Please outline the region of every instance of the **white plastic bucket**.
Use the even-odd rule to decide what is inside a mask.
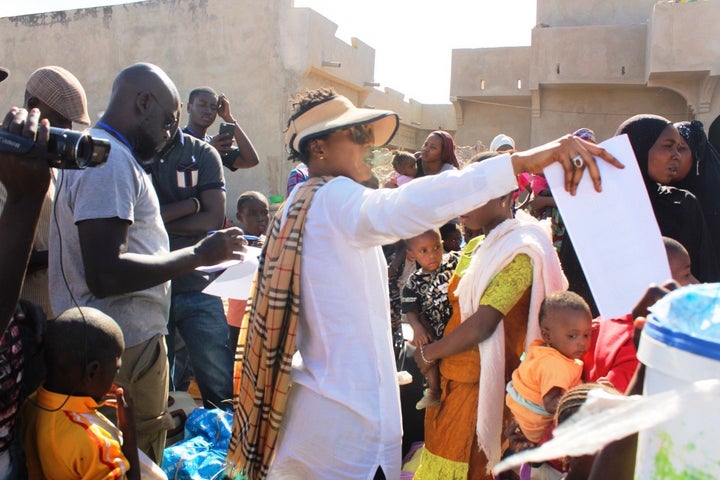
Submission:
[[[720,479],[720,397],[717,406],[705,411],[686,411],[674,419],[640,433],[635,474],[636,479],[645,480],[666,479],[701,480]],[[637,357],[647,366],[643,393],[648,395],[686,387],[694,381],[720,378],[720,343],[700,339],[656,325],[643,331]]]

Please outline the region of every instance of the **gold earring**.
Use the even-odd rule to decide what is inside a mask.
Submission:
[[[323,161],[324,160],[324,156],[322,155],[320,155],[319,158],[320,161]]]

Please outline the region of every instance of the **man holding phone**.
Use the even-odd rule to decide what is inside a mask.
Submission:
[[[183,132],[205,141],[214,147],[221,155],[223,164],[232,171],[254,167],[259,163],[258,155],[249,139],[232,115],[230,109],[230,100],[223,94],[217,94],[211,87],[199,87],[190,92],[187,108],[189,116],[187,125],[183,128]],[[219,134],[212,136],[207,133],[208,129],[215,121],[218,115],[224,122],[220,128]],[[233,139],[238,146],[233,148]]]
[[[228,401],[231,397],[233,348],[228,344],[229,332],[221,298],[201,292],[215,278],[216,274],[194,271],[173,278],[167,341],[173,389],[186,391],[190,382],[189,364],[195,365],[194,376],[206,408],[230,408]],[[157,196],[165,229],[168,234],[171,251],[193,245],[214,231],[222,228],[225,220],[226,208],[225,180],[219,152],[208,143],[176,129],[171,140],[150,166],[150,171]],[[178,338],[184,340],[185,349],[179,347]]]

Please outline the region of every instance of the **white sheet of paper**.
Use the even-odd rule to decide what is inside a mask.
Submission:
[[[195,270],[207,273],[211,273],[223,270],[239,264],[244,261],[238,260],[228,260],[218,264],[207,266],[201,266],[196,268]],[[261,248],[246,246],[245,256],[246,260],[250,258],[256,258],[260,255]]]
[[[601,315],[608,319],[629,313],[651,283],[661,284],[671,278],[667,257],[660,233],[634,153],[626,134],[609,139],[600,144],[626,166],[620,170],[599,159],[597,163],[602,177],[602,192],[596,192],[586,171],[574,197],[564,190],[564,174],[561,166],[555,163],[545,169],[545,175],[570,236]]]
[[[197,271],[208,273],[212,273],[220,271],[242,263],[242,260],[228,260],[217,264],[208,266],[204,266],[196,267]]]
[[[229,267],[204,289],[203,293],[220,297],[244,300],[248,298],[253,279],[259,263],[258,257],[261,251],[261,248],[251,247],[246,247],[245,260],[237,263]]]

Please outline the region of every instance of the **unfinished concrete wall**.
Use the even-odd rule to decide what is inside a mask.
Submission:
[[[642,24],[648,21],[653,6],[658,0],[586,0],[582,1],[572,0],[537,0],[537,23],[554,27],[559,26],[606,25],[629,25]]]
[[[546,28],[536,27],[532,33],[532,57],[529,77],[530,89],[536,89],[539,84],[645,84],[645,62],[647,29],[644,25],[632,26],[614,26],[555,27]]]
[[[700,119],[707,125],[720,113],[720,47],[715,30],[720,21],[720,3],[711,1],[686,3],[660,2],[653,0],[589,0],[585,2],[570,0],[537,0],[538,25],[533,29],[531,46],[525,50],[497,49],[454,50],[451,93],[458,123],[457,139],[466,145],[475,137],[483,138],[500,129],[508,133],[530,129],[516,139],[520,148],[540,144],[584,126],[594,129],[599,139],[609,138],[623,119],[638,113],[657,113],[673,120]],[[494,86],[506,84],[514,77],[523,78],[523,63],[527,71],[528,85],[511,93]],[[514,99],[527,98],[531,108],[509,111]]]
[[[457,145],[475,145],[479,140],[487,147],[496,135],[502,133],[509,135],[515,140],[518,149],[526,149],[532,146],[530,137],[531,127],[530,98],[506,98],[487,99],[479,98],[461,100],[464,122],[459,126],[455,136]]]
[[[664,116],[673,121],[680,121],[689,119],[687,104],[681,96],[667,89],[640,87],[594,86],[570,87],[566,86],[562,88],[544,88],[541,95],[541,117],[532,119],[532,145],[539,145],[582,127],[590,128],[595,131],[597,139],[601,141],[613,136],[618,126],[626,119],[636,114],[651,113]]]
[[[234,200],[243,191],[253,189],[272,195],[284,195],[287,176],[293,165],[287,161],[283,142],[285,125],[290,111],[290,100],[298,91],[330,85],[362,107],[371,89],[363,84],[373,81],[375,51],[356,38],[349,44],[335,37],[337,25],[310,9],[293,7],[293,0],[149,0],[145,2],[0,19],[5,39],[3,65],[13,73],[0,87],[0,105],[22,104],[25,80],[32,71],[43,65],[60,65],[75,73],[86,89],[91,117],[94,123],[107,105],[113,79],[122,68],[139,61],[157,63],[174,80],[185,103],[191,88],[207,85],[227,95],[231,101],[231,111],[253,142],[260,156],[260,165],[252,169],[226,173],[229,216],[234,217]],[[413,107],[406,117],[407,124],[421,121],[419,108]],[[452,118],[452,106],[445,105],[446,116]],[[208,132],[217,132],[220,119]]]
[[[713,75],[720,75],[720,33],[718,29],[720,22],[720,9],[715,2],[692,2],[683,4],[669,3],[658,3],[653,10],[649,48],[648,68],[650,72],[661,72],[699,70],[707,70]]]
[[[505,47],[503,48],[469,49],[454,49],[452,53],[451,81],[450,94],[454,97],[510,96],[529,96],[529,79],[531,56],[531,47]]]
[[[0,104],[7,105],[13,99],[21,102],[25,79],[35,68],[50,64],[62,65],[77,76],[86,89],[92,120],[96,121],[108,102],[113,78],[124,67],[139,61],[154,63],[164,69],[176,84],[185,103],[190,90],[198,86],[208,85],[230,97],[232,113],[252,140],[260,156],[260,165],[252,169],[226,173],[228,188],[228,209],[234,218],[234,200],[243,190],[254,189],[270,194],[277,194],[284,172],[277,164],[282,154],[282,136],[278,121],[284,110],[285,77],[278,36],[278,10],[288,8],[289,2],[276,0],[153,0],[147,2],[2,19],[0,23],[6,38],[4,63],[12,72],[12,80],[0,90]],[[252,12],[253,21],[248,21],[248,12]],[[217,125],[210,128],[210,134],[216,131]]]
[[[364,104],[359,106],[391,110],[397,112],[400,117],[400,126],[392,142],[392,146],[406,150],[415,151],[420,149],[428,134],[433,130],[442,129],[454,134],[457,126],[453,108],[449,105],[422,104],[413,99],[406,99],[404,93],[385,87],[382,91],[377,89],[370,89]]]

